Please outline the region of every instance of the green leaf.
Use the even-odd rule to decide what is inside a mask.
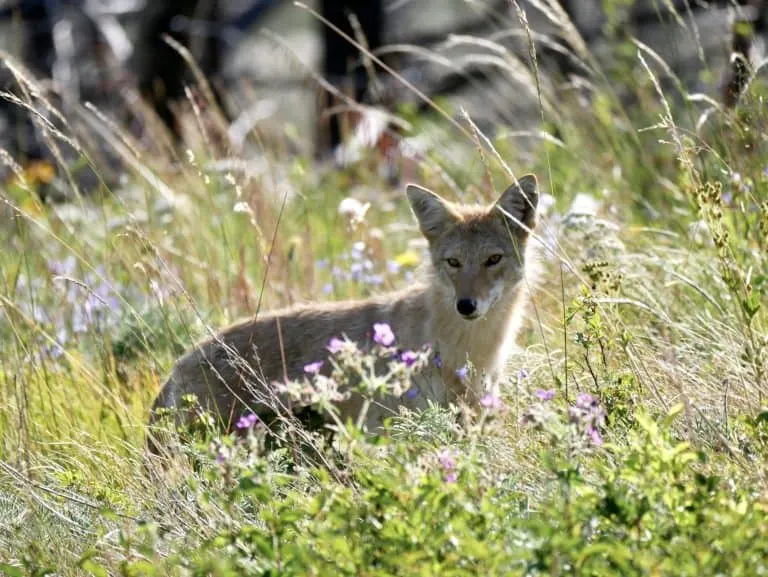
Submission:
[[[97,577],[109,577],[109,572],[101,565],[95,562],[91,559],[85,559],[80,562],[79,565],[83,570]]]
[[[658,433],[658,426],[646,413],[642,412],[637,412],[636,419],[640,429],[647,433],[650,436],[655,438]]]
[[[742,300],[742,307],[751,321],[754,318],[761,306],[757,293],[754,292],[746,298]]]
[[[1,573],[10,577],[23,577],[24,573],[20,567],[0,563],[0,573]]]
[[[612,543],[596,543],[586,546],[578,557],[578,565],[583,566],[588,559],[592,557],[600,557],[611,560],[613,564],[619,566],[622,570],[622,574],[628,574],[630,570],[629,560],[632,556],[629,550],[624,546],[616,541]]]
[[[664,428],[670,427],[678,415],[683,412],[684,408],[684,403],[679,403],[670,408],[666,416],[663,421]]]

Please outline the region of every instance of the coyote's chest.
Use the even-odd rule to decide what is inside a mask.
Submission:
[[[442,347],[438,345],[433,348],[429,364],[412,377],[410,388],[399,397],[392,396],[377,401],[370,406],[366,419],[369,431],[381,427],[384,419],[397,415],[401,407],[414,411],[422,411],[428,408],[430,404],[446,407],[449,403],[461,400],[470,403],[476,402],[493,386],[500,375],[497,352],[476,356],[473,364],[466,353],[466,348],[462,348],[463,354],[456,355],[456,350],[451,347]]]

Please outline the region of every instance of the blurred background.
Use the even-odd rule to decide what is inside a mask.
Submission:
[[[557,103],[565,94],[586,96],[596,75],[608,80],[629,107],[633,96],[621,90],[636,80],[631,74],[644,75],[635,56],[640,45],[647,47],[646,59],[663,61],[687,92],[704,94],[731,106],[740,92],[737,75],[747,76],[739,57],[759,59],[766,8],[763,1],[597,0],[399,0],[297,3],[277,0],[216,0],[149,2],[145,0],[6,0],[0,3],[0,48],[8,57],[0,73],[4,96],[0,109],[0,146],[23,166],[36,166],[38,160],[48,160],[40,174],[49,181],[55,154],[40,135],[39,123],[57,122],[49,107],[32,97],[34,113],[24,104],[37,89],[93,142],[92,155],[104,155],[115,174],[80,175],[85,190],[119,177],[117,153],[95,136],[110,120],[153,149],[161,142],[170,150],[190,138],[189,119],[216,111],[221,158],[235,151],[243,158],[259,157],[251,137],[256,129],[261,138],[277,138],[287,150],[339,165],[359,159],[359,148],[377,145],[384,151],[384,167],[396,180],[399,170],[389,165],[408,135],[404,123],[353,105],[358,102],[406,117],[432,111],[437,102],[456,119],[465,112],[486,135],[510,130],[522,150],[542,121],[557,120]],[[402,77],[395,79],[333,27],[356,39]],[[48,191],[52,197],[67,197],[67,183]],[[60,153],[72,163],[80,155],[63,145]],[[429,146],[428,137],[421,133],[419,146]],[[180,43],[171,47],[164,35]],[[5,162],[3,178],[11,174]]]

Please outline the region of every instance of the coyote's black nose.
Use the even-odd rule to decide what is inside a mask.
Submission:
[[[462,298],[457,301],[457,309],[459,313],[463,316],[467,317],[471,316],[475,313],[477,308],[477,304],[474,299]]]

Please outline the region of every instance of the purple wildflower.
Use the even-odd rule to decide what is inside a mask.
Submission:
[[[323,365],[325,361],[321,361],[317,361],[312,363],[307,364],[302,368],[306,374],[318,374]]]
[[[529,374],[525,369],[521,368],[518,372],[518,381],[520,381],[524,380],[528,378]]]
[[[391,346],[395,340],[395,336],[389,324],[385,323],[375,323],[373,326],[374,333],[373,340],[378,344],[385,346]]]
[[[410,350],[406,350],[401,354],[400,358],[403,363],[408,367],[412,366],[418,359],[418,355],[414,351]]]
[[[387,269],[388,273],[394,275],[399,273],[400,269],[400,264],[395,261],[390,260],[388,261],[387,262]]]
[[[581,409],[588,409],[596,405],[597,401],[591,394],[587,393],[582,393],[577,396],[576,402],[576,406]]]
[[[457,480],[456,463],[454,455],[452,452],[446,449],[440,452],[437,457],[440,465],[443,469],[445,482],[449,483],[453,483]]]
[[[52,345],[45,345],[43,348],[44,351],[47,352],[50,357],[55,360],[61,357],[65,353],[63,348],[60,344],[56,343]]]
[[[259,417],[254,413],[249,413],[246,415],[241,416],[236,425],[237,429],[244,430],[250,429],[258,423]]]
[[[442,368],[443,364],[442,359],[439,353],[435,353],[434,359],[433,361],[436,368]]]
[[[550,389],[546,390],[538,389],[535,394],[537,398],[543,401],[549,401],[554,398],[556,393],[554,389]]]
[[[331,294],[334,290],[333,284],[331,283],[325,283],[322,288],[322,292],[327,295]]]
[[[320,270],[325,269],[329,266],[330,262],[326,259],[320,259],[316,261],[316,268]]]
[[[601,445],[603,441],[598,429],[603,424],[605,416],[605,411],[599,404],[598,399],[589,393],[580,393],[577,398],[575,405],[569,408],[568,413],[570,422],[576,424],[579,430],[589,438],[593,444],[597,446]]]
[[[338,354],[344,349],[345,343],[343,340],[336,337],[332,337],[327,346],[327,350],[332,354]]]
[[[503,403],[500,397],[491,393],[489,393],[480,399],[480,405],[485,408],[494,410],[499,409],[503,407]]]
[[[363,265],[355,261],[350,267],[350,275],[353,280],[358,280],[362,277],[363,269]]]
[[[464,380],[468,378],[469,368],[465,365],[456,370],[456,375],[460,380]]]
[[[441,466],[447,471],[455,469],[456,465],[455,459],[452,453],[446,449],[442,451],[438,454],[438,460]]]
[[[415,386],[411,388],[405,394],[411,399],[415,398],[419,394],[420,390],[419,387]]]

